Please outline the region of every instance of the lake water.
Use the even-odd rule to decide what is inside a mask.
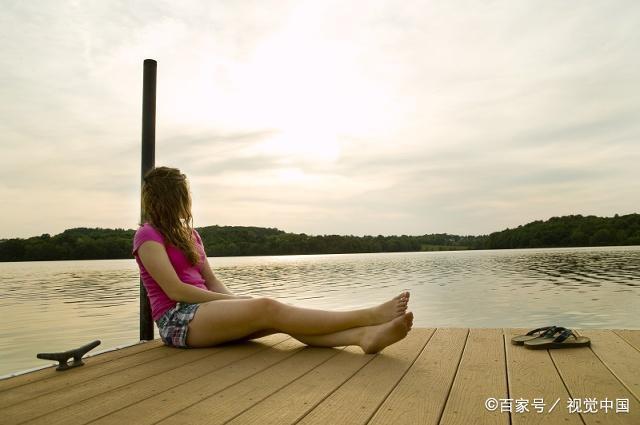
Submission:
[[[617,328],[640,329],[640,247],[607,247],[596,248],[509,250],[254,257],[209,258],[215,273],[234,293],[258,296],[270,296],[295,305],[318,308],[343,309],[369,306],[389,298],[404,290],[412,291],[410,306],[415,315],[414,327],[534,327],[551,324],[580,328]],[[0,375],[51,363],[35,358],[37,352],[68,350],[98,338],[103,342],[95,351],[136,343],[139,337],[139,283],[138,270],[134,260],[0,263]]]

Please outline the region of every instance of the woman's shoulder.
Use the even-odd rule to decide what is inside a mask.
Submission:
[[[148,234],[146,233],[153,234],[157,234],[162,235],[161,232],[149,223],[145,222],[146,223],[141,224],[138,229],[137,228],[136,234]]]
[[[164,243],[164,238],[162,234],[158,230],[148,223],[143,223],[137,230],[135,234],[133,243],[134,247],[134,252],[142,244],[147,241],[155,241],[160,243]]]
[[[192,231],[192,232],[198,242],[202,243],[202,240],[200,235],[196,229],[194,227]]]

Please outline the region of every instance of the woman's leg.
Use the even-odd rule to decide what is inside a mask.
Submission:
[[[309,346],[324,347],[335,347],[356,345],[361,347],[365,353],[376,353],[388,346],[404,338],[411,329],[413,322],[413,313],[409,312],[401,316],[383,324],[348,329],[329,334],[313,335],[300,335],[296,334],[290,335],[295,339]],[[243,340],[251,340],[278,333],[280,331],[273,329],[265,329],[246,336]]]
[[[194,347],[209,346],[246,337],[266,329],[272,329],[289,334],[308,335],[329,334],[347,329],[384,323],[405,314],[410,293],[405,292],[389,301],[374,307],[349,311],[330,311],[295,307],[267,298],[228,300],[221,300],[203,303],[190,323],[187,338],[187,344]]]
[[[353,328],[329,334],[321,335],[303,335],[293,334],[292,337],[310,346],[328,347],[332,347],[356,345],[361,347],[365,353],[376,353],[380,351],[384,348],[404,338],[412,327],[413,321],[413,314],[409,312],[383,324]]]

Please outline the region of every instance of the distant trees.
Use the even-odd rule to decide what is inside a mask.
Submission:
[[[52,237],[48,234],[26,239],[11,239],[0,242],[0,261],[35,261],[58,260],[107,259],[131,258],[132,239],[135,231],[122,229],[74,228]]]
[[[230,226],[211,226],[198,228],[208,255],[217,256],[363,253],[372,252],[399,252],[437,250],[531,248],[621,245],[640,245],[640,214],[631,214],[609,218],[575,215],[552,218],[546,221],[535,221],[515,228],[480,236],[458,236],[444,233],[418,236],[349,236],[329,235],[317,236],[289,233],[273,228]],[[0,241],[0,261],[78,260],[83,259],[118,259],[131,258],[132,239],[136,230],[87,228],[73,228],[54,236],[47,234],[26,239],[10,239]]]
[[[484,241],[472,245],[477,249],[534,248],[557,247],[600,246],[613,245],[640,245],[640,214],[632,214],[621,216],[617,215],[609,218],[591,216],[573,215],[561,217],[553,217],[546,221],[535,221],[515,229],[508,229],[490,234]]]
[[[270,229],[251,227],[229,227],[211,226],[198,229],[208,254],[212,256],[278,255],[301,254],[327,254],[381,252],[402,252],[428,250],[467,249],[462,243],[470,240],[459,236],[443,234],[418,236],[366,236],[360,237],[351,235],[345,236],[335,235],[313,236],[302,234],[287,233],[277,229]]]

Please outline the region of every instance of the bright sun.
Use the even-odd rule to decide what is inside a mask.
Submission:
[[[168,98],[179,99],[167,107],[173,120],[180,122],[185,130],[211,128],[217,133],[270,133],[249,148],[251,154],[263,155],[275,160],[281,167],[277,173],[277,180],[292,183],[311,178],[308,165],[328,166],[357,151],[364,145],[371,148],[395,128],[393,90],[375,76],[349,40],[328,38],[319,27],[307,24],[314,21],[298,15],[291,17],[281,30],[267,37],[241,57],[207,56],[190,78],[176,81]],[[300,8],[297,13],[313,16],[315,8]]]
[[[283,130],[264,140],[257,148],[263,154],[271,156],[275,156],[282,159],[284,165],[301,162],[312,162],[332,163],[339,159],[340,155],[340,144],[337,135],[330,132],[311,128],[299,129]]]

